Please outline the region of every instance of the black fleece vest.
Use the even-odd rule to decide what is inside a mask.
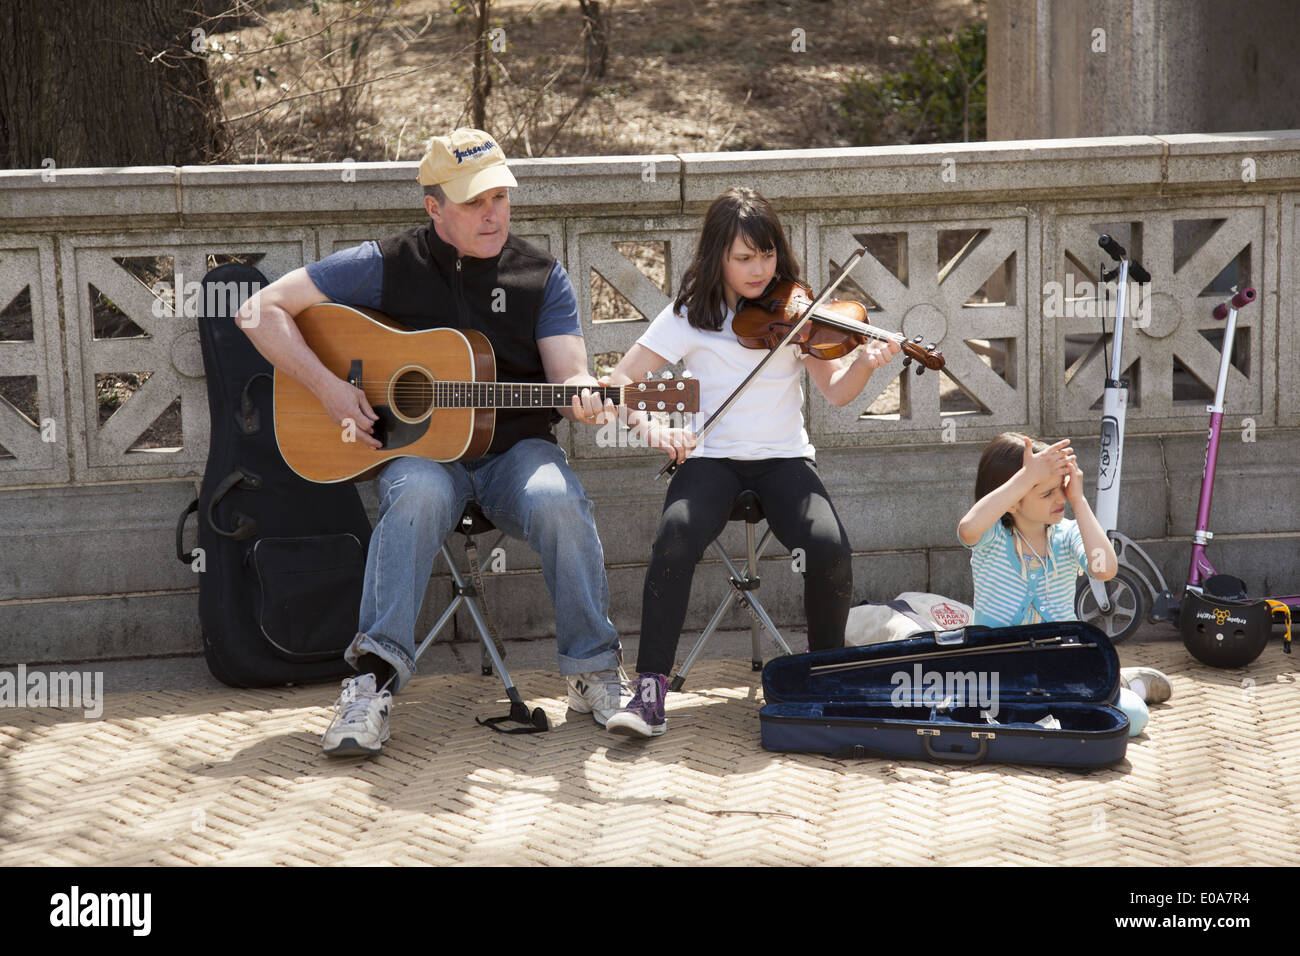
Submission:
[[[383,258],[382,311],[392,319],[414,329],[441,328],[474,329],[486,336],[495,351],[498,381],[541,383],[547,380],[536,341],[536,327],[547,281],[557,260],[545,252],[511,234],[496,258],[458,257],[456,249],[436,235],[432,222],[378,242]],[[561,417],[552,409],[502,410],[496,412],[496,430],[488,453],[500,453],[527,437],[555,441],[551,425]]]

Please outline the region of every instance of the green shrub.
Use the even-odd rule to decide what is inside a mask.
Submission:
[[[959,31],[956,35],[937,41],[923,40],[907,70],[873,80],[855,72],[844,85],[844,93],[837,105],[837,113],[846,122],[853,144],[861,146],[901,143],[980,141],[986,138],[986,24],[978,20]]]

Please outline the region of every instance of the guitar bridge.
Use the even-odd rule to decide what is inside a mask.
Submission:
[[[350,365],[347,380],[353,387],[362,388],[362,360],[358,359],[352,359]]]

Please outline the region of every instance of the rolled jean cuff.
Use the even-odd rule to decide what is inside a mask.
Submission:
[[[615,669],[621,666],[622,660],[621,646],[616,644],[613,648],[590,658],[578,659],[559,655],[558,660],[560,674],[566,676]]]
[[[415,662],[401,646],[385,639],[372,637],[364,633],[359,632],[345,652],[345,660],[356,669],[361,657],[367,653],[376,655],[393,667],[395,674],[390,691],[395,694],[400,691],[415,673]]]

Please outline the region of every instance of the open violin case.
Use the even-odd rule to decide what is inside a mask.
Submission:
[[[1114,764],[1125,757],[1129,727],[1128,717],[1112,703],[1119,683],[1119,659],[1108,637],[1096,627],[1079,621],[1000,628],[971,627],[961,630],[922,633],[900,641],[775,658],[763,668],[764,705],[759,714],[764,749],[967,763],[986,761],[1088,768]]]

